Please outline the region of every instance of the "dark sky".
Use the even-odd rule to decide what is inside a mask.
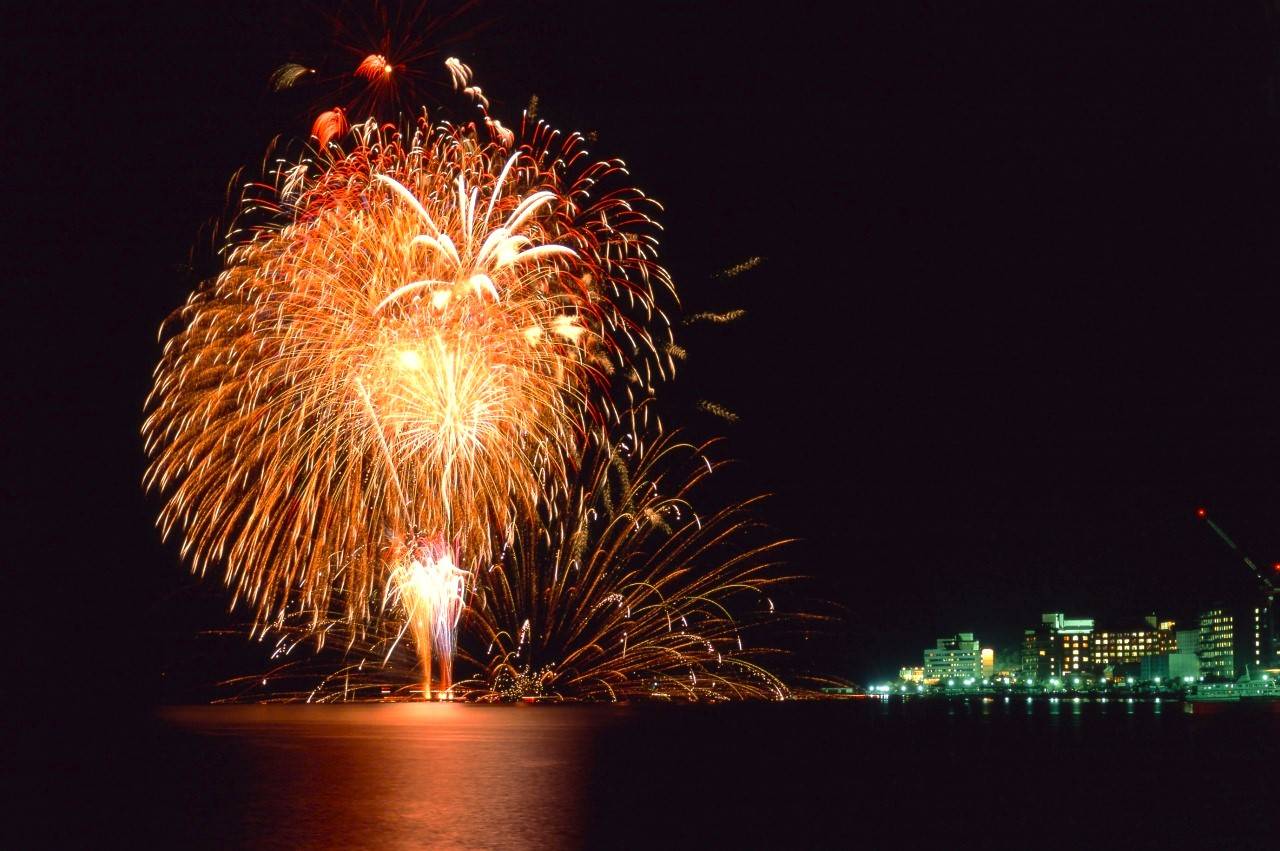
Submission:
[[[746,308],[742,323],[690,332],[691,361],[668,396],[696,433],[726,432],[735,467],[722,486],[736,495],[775,493],[764,514],[782,535],[799,537],[792,564],[815,578],[814,592],[845,607],[845,626],[827,645],[833,672],[859,681],[893,672],[941,633],[968,629],[1001,646],[1049,609],[1114,618],[1157,610],[1181,616],[1239,585],[1241,571],[1191,515],[1202,502],[1257,560],[1279,561],[1276,240],[1280,230],[1280,18],[1271,3],[1073,2],[955,4],[893,1],[834,16],[828,3],[480,3],[463,17],[446,52],[470,62],[499,116],[515,117],[533,92],[553,125],[599,132],[596,153],[625,157],[637,183],[666,204],[664,253],[688,309]],[[57,670],[105,686],[150,689],[177,638],[226,622],[218,588],[192,581],[150,525],[157,505],[141,494],[140,414],[161,321],[185,296],[236,167],[256,168],[272,135],[305,133],[308,117],[296,101],[270,95],[266,76],[283,60],[305,58],[329,37],[325,17],[299,2],[176,4],[166,13],[120,3],[42,4],[45,20],[18,16],[5,44],[6,77],[20,96],[10,111],[6,274],[10,431],[6,504],[19,533],[8,571],[20,581],[12,602],[34,643],[68,650]],[[728,427],[690,408],[696,398],[714,399],[742,416]],[[766,259],[757,270],[727,282],[711,273],[754,254]]]

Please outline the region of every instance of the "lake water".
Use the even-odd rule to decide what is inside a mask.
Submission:
[[[1185,717],[1178,704],[1029,704],[1013,702],[851,702],[707,707],[390,705],[177,707],[161,710],[102,780],[101,795],[118,798],[131,831],[122,847],[370,848],[839,847],[1147,847],[1280,848],[1277,773],[1280,769],[1280,716]]]

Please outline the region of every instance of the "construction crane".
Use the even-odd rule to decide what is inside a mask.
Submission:
[[[1275,580],[1268,576],[1268,571],[1261,568],[1246,554],[1242,552],[1233,540],[1209,517],[1205,508],[1201,507],[1196,510],[1197,517],[1205,521],[1218,537],[1238,556],[1254,575],[1261,585],[1266,604],[1262,616],[1266,619],[1262,625],[1262,647],[1266,647],[1265,653],[1260,647],[1255,646],[1254,659],[1265,668],[1274,668],[1280,661],[1280,625],[1276,606],[1277,585],[1280,580],[1280,561],[1273,565]]]
[[[1234,541],[1209,517],[1205,508],[1201,507],[1196,510],[1197,517],[1205,521],[1215,533],[1243,562],[1252,572],[1259,581],[1269,602],[1273,601],[1280,590],[1272,579],[1268,577],[1267,572],[1259,567],[1248,555],[1242,552]],[[1273,566],[1273,570],[1280,578],[1280,561]]]

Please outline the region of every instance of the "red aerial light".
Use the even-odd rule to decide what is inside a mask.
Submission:
[[[1207,513],[1205,509],[1201,507],[1196,509],[1196,515],[1201,518],[1205,518]]]

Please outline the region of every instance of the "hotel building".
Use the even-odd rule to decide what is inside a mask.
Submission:
[[[1094,674],[1117,665],[1138,663],[1146,656],[1171,653],[1177,649],[1177,644],[1172,621],[1159,621],[1153,615],[1140,622],[1123,626],[1119,629],[1098,630],[1092,618],[1067,618],[1063,613],[1045,613],[1039,627],[1024,632],[1022,674],[1024,678],[1040,679],[1078,674]]]
[[[960,633],[954,636],[941,638],[936,641],[935,647],[924,650],[923,654],[924,680],[927,684],[951,679],[980,678],[982,674],[982,654],[980,643],[974,639],[973,633]]]
[[[1088,670],[1092,667],[1093,649],[1091,638],[1094,628],[1094,620],[1090,618],[1068,618],[1062,613],[1045,613],[1038,628],[1026,630],[1024,634],[1022,676],[1026,679],[1043,679],[1075,671]]]
[[[1177,637],[1173,629],[1174,621],[1158,621],[1153,615],[1145,619],[1143,625],[1120,630],[1101,631],[1096,633],[1094,645],[1094,661],[1100,668],[1141,662],[1144,657],[1173,653],[1177,651]]]

